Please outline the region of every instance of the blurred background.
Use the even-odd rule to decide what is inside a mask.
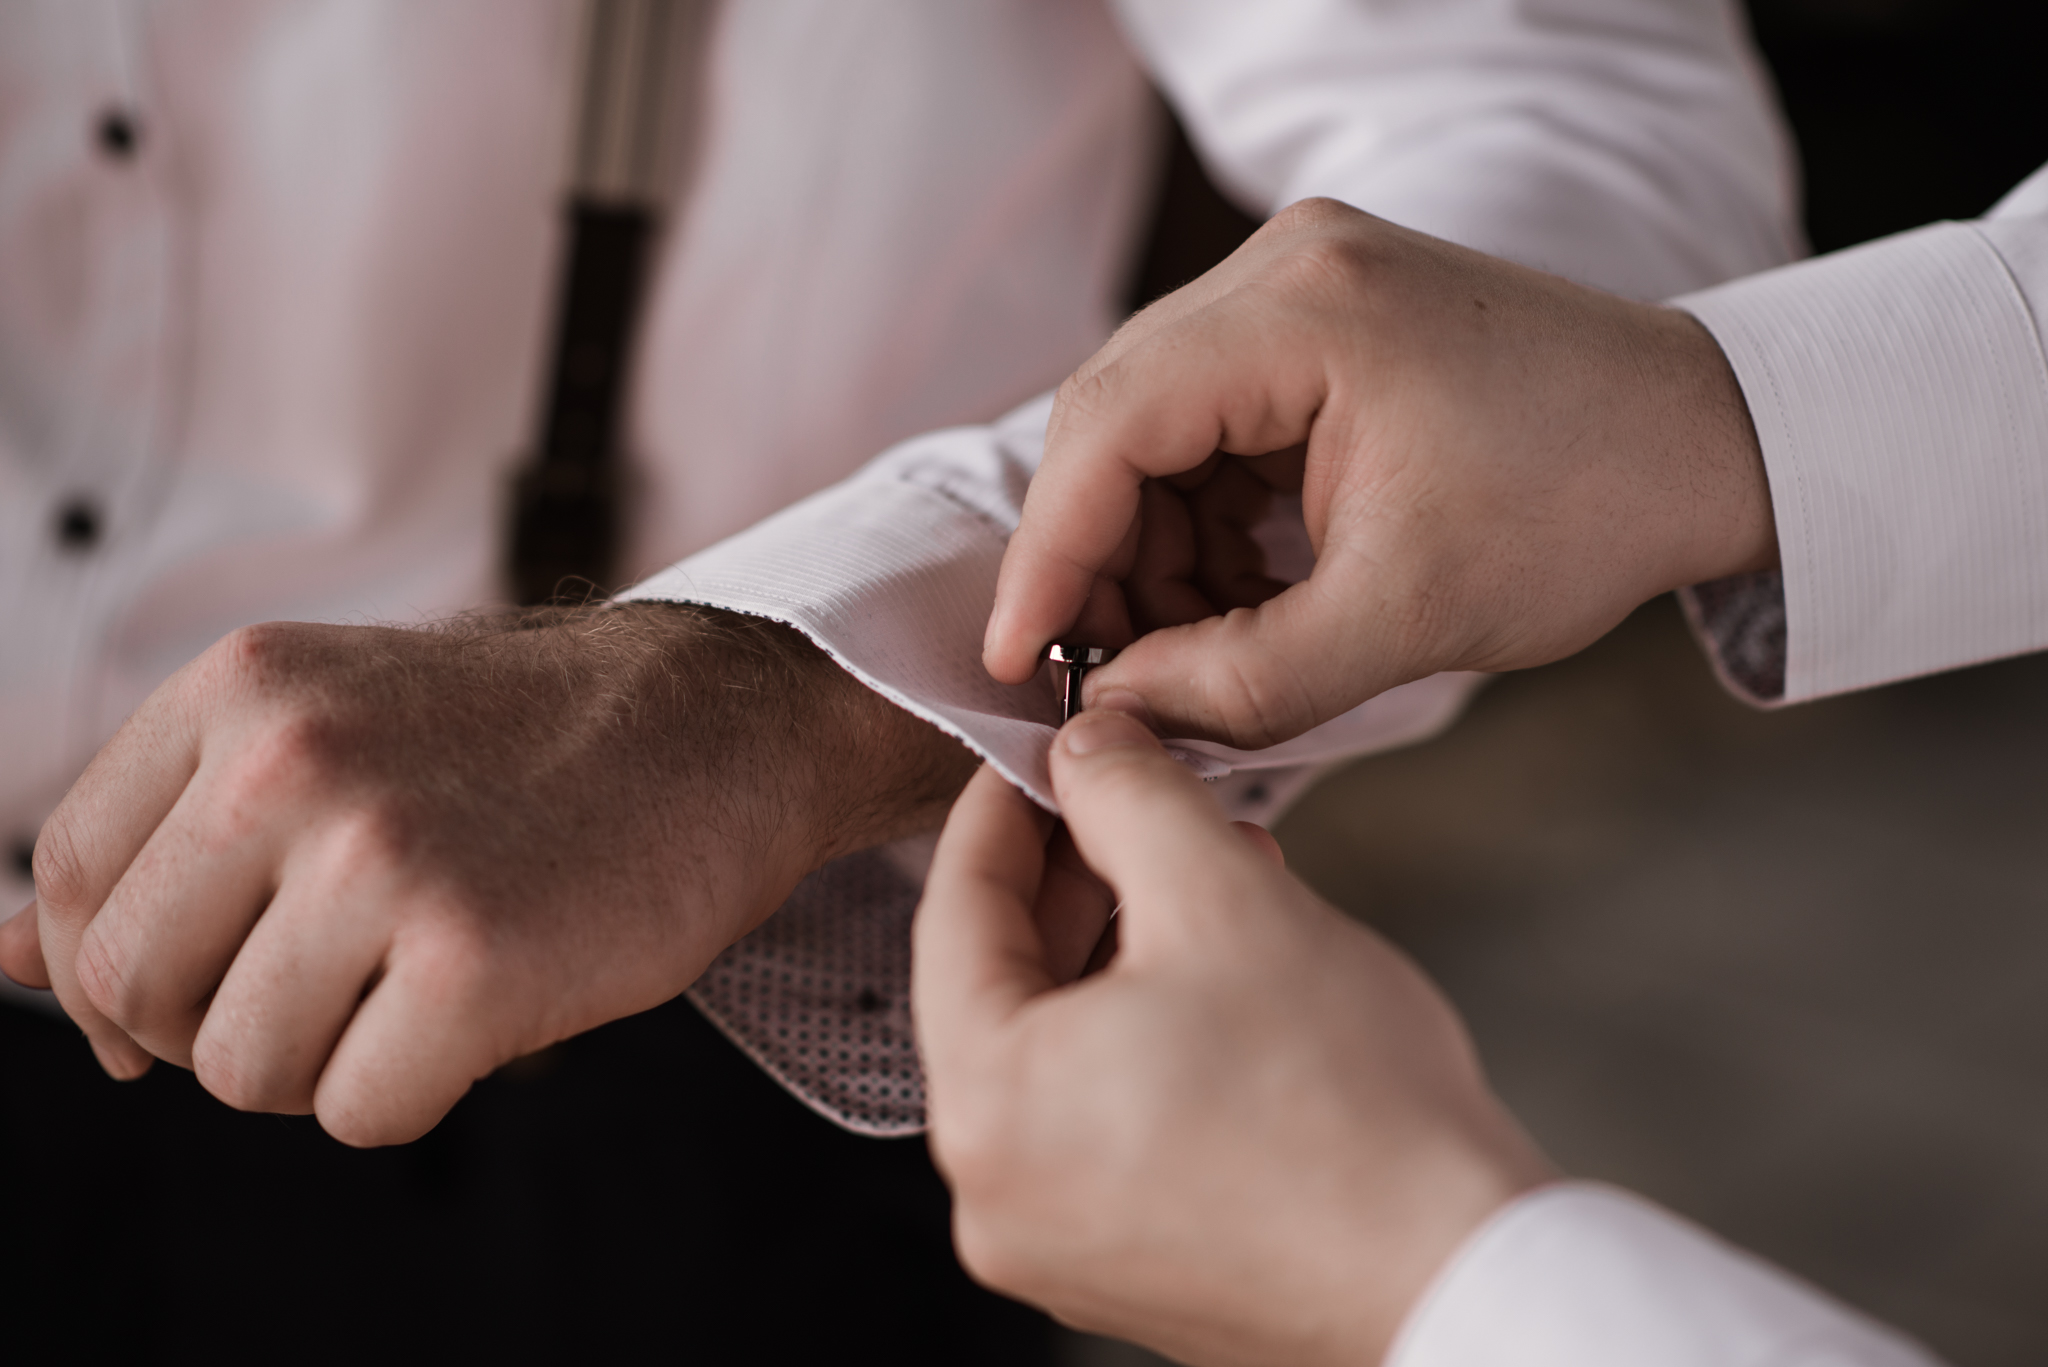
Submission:
[[[1325,780],[1278,829],[1295,869],[1335,902],[1405,945],[1466,1012],[1498,1087],[1561,1166],[1638,1189],[1914,1332],[1964,1367],[2048,1362],[2048,708],[2048,659],[2028,659],[1767,715],[1721,694],[1669,601],[1658,601],[1578,658],[1494,682],[1455,730],[1431,744],[1357,763]],[[127,1088],[104,1081],[64,1024],[0,1012],[0,1162],[10,1174],[8,1303],[64,1321],[77,1357],[129,1361],[173,1344],[249,1355],[290,1341],[302,1361],[405,1348],[507,1358],[652,1356],[738,1362],[761,1316],[817,1318],[843,1339],[846,1359],[941,1363],[950,1328],[923,1311],[933,1290],[880,1277],[910,1247],[943,1259],[944,1201],[916,1140],[888,1144],[893,1175],[840,1180],[861,1140],[804,1114],[771,1143],[740,1144],[690,1103],[692,1078],[723,1068],[759,1107],[795,1109],[679,1002],[569,1042],[488,1079],[428,1138],[400,1149],[350,1153],[301,1119],[229,1113],[171,1067]],[[2048,83],[2038,79],[2048,15],[2040,0],[1753,0],[1754,20],[1806,158],[1812,242],[1823,251],[1938,218],[1978,215],[2048,154]],[[1253,227],[1214,192],[1183,140],[1165,168],[1154,241],[1131,286],[1135,306],[1201,273]],[[1134,1367],[1159,1360],[1128,1346],[1059,1331],[1015,1308],[1020,1362],[1055,1335],[1070,1367]],[[690,1237],[691,1218],[738,1212],[764,1239],[711,1248]]]

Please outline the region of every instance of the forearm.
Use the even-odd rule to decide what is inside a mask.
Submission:
[[[806,813],[809,844],[803,855],[806,871],[855,851],[938,828],[979,761],[963,744],[861,683],[793,627],[720,609],[669,605],[621,605],[620,611],[694,613],[703,632],[716,634],[737,656],[728,687],[745,692],[783,727],[784,746],[772,759],[797,781],[789,794],[794,810]],[[766,694],[781,692],[781,703],[766,703]]]

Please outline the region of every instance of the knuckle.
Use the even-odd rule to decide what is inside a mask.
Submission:
[[[1309,688],[1296,670],[1269,652],[1253,648],[1218,652],[1213,668],[1203,676],[1204,710],[1217,719],[1233,745],[1243,748],[1264,748],[1299,735],[1312,715],[1312,699]],[[1254,610],[1239,608],[1226,615],[1225,627],[1241,616],[1248,622]]]
[[[233,680],[260,688],[274,684],[286,673],[304,635],[303,626],[291,623],[272,622],[244,626],[230,631],[206,652],[205,658],[209,666]]]
[[[346,766],[348,749],[345,739],[331,720],[317,715],[294,713],[276,720],[250,739],[223,780],[231,804],[257,818],[278,803],[337,778]]]
[[[386,1138],[386,1128],[381,1119],[360,1106],[346,1103],[328,1103],[324,1101],[316,1107],[316,1114],[323,1130],[340,1143],[358,1149],[374,1148],[405,1141],[403,1137]]]
[[[500,1020],[512,977],[500,960],[498,937],[487,914],[461,906],[440,905],[433,908],[424,922],[400,930],[393,946],[393,957],[404,959],[409,993],[416,995],[422,1007],[438,1018],[463,1022],[462,1034],[480,1036]],[[503,1051],[508,1058],[517,1052],[508,1044]]]
[[[32,858],[32,876],[38,900],[46,911],[61,920],[69,920],[87,912],[95,884],[79,841],[68,817],[61,810],[47,821],[37,837]]]
[[[289,1109],[282,1104],[278,1089],[258,1071],[244,1066],[235,1049],[209,1037],[203,1032],[194,1045],[192,1059],[194,1075],[208,1093],[232,1108],[247,1112],[265,1112]]]
[[[323,1129],[334,1139],[353,1148],[374,1148],[410,1142],[433,1128],[454,1102],[436,1110],[419,1104],[419,1098],[394,1095],[389,1087],[376,1087],[354,1076],[346,1079],[323,1079],[311,1108]]]
[[[130,1035],[159,1035],[175,1029],[185,1004],[167,999],[162,982],[152,982],[148,963],[140,963],[120,935],[106,935],[99,924],[92,924],[78,943],[78,951],[72,960],[72,971],[90,1007]]]
[[[399,870],[410,862],[412,839],[409,825],[400,814],[383,805],[357,806],[333,819],[327,839],[326,855],[333,868],[343,876]]]
[[[146,1025],[150,1003],[149,995],[129,957],[114,937],[89,931],[80,942],[73,968],[81,989],[94,1009],[107,1019],[130,1031]]]
[[[1296,234],[1324,232],[1342,226],[1346,226],[1363,216],[1360,211],[1331,198],[1323,196],[1313,196],[1292,202],[1272,217],[1269,224],[1277,233]]]
[[[1092,365],[1068,375],[1056,392],[1054,409],[1060,429],[1069,429],[1076,420],[1094,420],[1114,411],[1112,391],[1115,365]]]
[[[1374,284],[1379,276],[1377,255],[1365,245],[1348,237],[1314,231],[1278,259],[1273,266],[1279,282],[1288,294],[1320,299],[1333,297],[1340,301],[1351,301]]]

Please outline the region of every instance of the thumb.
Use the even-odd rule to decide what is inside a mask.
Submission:
[[[1214,741],[1245,749],[1258,749],[1288,740],[1353,708],[1383,690],[1435,671],[1436,662],[1420,658],[1413,631],[1401,631],[1397,613],[1385,611],[1386,584],[1376,581],[1364,559],[1328,545],[1310,577],[1256,606],[1148,633],[1086,678],[1083,699],[1090,707],[1118,692],[1136,695],[1129,710],[1141,710],[1162,734]]]
[[[1045,848],[1052,818],[1009,784],[992,766],[983,765],[954,805],[940,838],[913,924],[912,1007],[920,1054],[936,1088],[967,1068],[967,1059],[1027,1001],[1057,985],[1032,913],[1045,872]]]
[[[1229,909],[1262,904],[1286,877],[1266,850],[1234,829],[1201,783],[1169,755],[1150,731],[1132,717],[1109,711],[1085,712],[1066,725],[1055,742],[1050,763],[1054,787],[1074,843],[1090,868],[1111,885],[1122,904],[1119,954],[1141,961],[1158,945],[1181,938],[1173,926],[1216,944],[1222,941],[1210,933],[1218,916],[1235,921]]]

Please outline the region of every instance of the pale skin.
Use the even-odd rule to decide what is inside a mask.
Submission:
[[[1494,671],[1536,666],[1582,649],[1659,592],[1776,564],[1770,495],[1747,405],[1712,335],[1682,311],[1627,301],[1430,238],[1325,199],[1286,209],[1215,270],[1139,314],[1060,389],[1040,470],[1003,564],[983,658],[995,678],[1021,682],[1048,642],[1069,636],[1130,648],[1087,678],[1084,698],[1148,715],[1162,733],[1258,747],[1290,738],[1395,685],[1449,668]],[[1301,493],[1315,571],[1291,588],[1269,579],[1248,530],[1276,491]]]
[[[192,1069],[212,1094],[241,1109],[315,1113],[330,1134],[355,1145],[404,1142],[430,1129],[480,1076],[554,1041],[673,998],[727,945],[766,918],[805,874],[838,854],[936,825],[973,766],[964,749],[855,681],[790,629],[727,613],[645,604],[538,614],[431,631],[276,623],[233,633],[162,686],[101,751],[44,827],[35,846],[36,903],[0,927],[0,968],[19,982],[52,987],[110,1075],[135,1078],[159,1058]]]
[[[1043,1306],[1068,1323],[1143,1343],[1194,1367],[1380,1362],[1408,1311],[1446,1260],[1491,1214],[1556,1174],[1488,1089],[1460,1022],[1438,992],[1400,952],[1327,906],[1281,868],[1271,839],[1254,827],[1231,827],[1207,793],[1134,718],[1099,710],[1070,721],[1052,750],[1051,776],[1068,824],[1064,830],[987,768],[970,783],[948,819],[915,924],[913,990],[920,1049],[927,1072],[932,1153],[954,1192],[955,1241],[966,1268],[989,1286]],[[1115,899],[1121,899],[1116,952],[1099,973],[1076,976]]]

